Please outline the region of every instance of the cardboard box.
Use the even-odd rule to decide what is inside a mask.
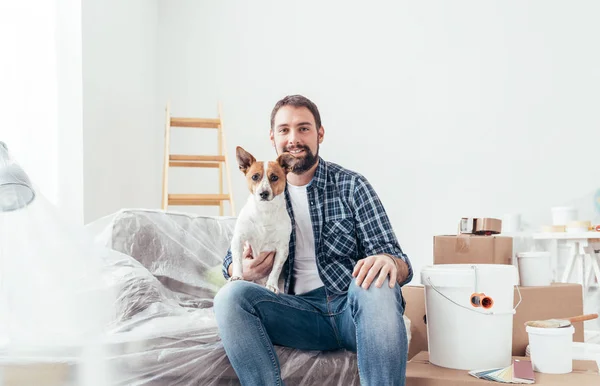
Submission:
[[[562,283],[556,283],[546,287],[519,287],[522,300],[513,319],[513,334],[512,355],[524,357],[526,348],[529,342],[528,335],[525,329],[524,322],[531,320],[540,320],[552,318],[573,316],[583,314],[582,286],[578,284]],[[408,285],[401,288],[406,302],[405,314],[411,321],[411,339],[408,356],[409,360],[421,351],[428,351],[428,343],[424,287],[415,285]],[[573,323],[575,330],[573,341],[578,342],[584,342],[584,333],[583,322]],[[518,304],[519,298],[517,289],[515,289],[514,304]]]
[[[526,346],[529,344],[528,337],[524,324],[526,321],[568,317],[575,316],[583,314],[583,303],[582,286],[579,284],[563,283],[554,283],[550,286],[538,287],[518,287],[522,297],[522,301],[516,311],[513,321],[513,355],[520,356],[525,355]],[[583,322],[572,323],[575,328],[575,332],[573,336],[573,341],[578,342],[584,342],[584,329]],[[514,304],[517,304],[519,297],[515,288]]]
[[[501,385],[501,383],[483,380],[474,377],[468,374],[467,370],[457,370],[444,368],[434,365],[429,362],[429,356],[427,352],[421,352],[408,362],[406,372],[406,386],[441,386],[454,385],[458,386],[481,385]],[[600,384],[600,376],[597,365],[595,361],[587,361],[573,360],[573,372],[568,374],[551,374],[535,373],[535,385],[552,386],[559,385],[596,386]],[[513,357],[515,359],[521,359],[528,360],[531,358]]]
[[[69,384],[72,376],[70,366],[66,363],[40,363],[0,364],[0,385],[7,386],[29,386],[33,385],[40,386],[61,386]]]
[[[411,322],[410,326],[411,340],[409,347],[408,359],[409,360],[421,351],[428,351],[428,343],[425,306],[424,290],[424,286],[416,286],[408,285],[403,287],[402,288],[402,293],[406,303],[405,316],[409,318]]]
[[[482,264],[512,264],[513,244],[513,237],[492,235],[485,236],[465,234],[459,235],[444,235],[434,236],[434,264],[469,264],[473,263]]]

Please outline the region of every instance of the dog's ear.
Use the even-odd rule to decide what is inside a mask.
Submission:
[[[237,146],[236,149],[236,156],[239,167],[240,170],[245,174],[246,174],[248,169],[256,160],[252,155],[239,146]]]
[[[285,152],[280,155],[277,159],[277,163],[283,168],[286,174],[292,171],[298,161],[296,157],[294,157],[291,153],[287,152]]]

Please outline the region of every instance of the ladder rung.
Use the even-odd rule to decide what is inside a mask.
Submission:
[[[230,197],[226,194],[168,194],[168,205],[220,205],[220,201],[229,201]]]
[[[170,117],[170,125],[173,127],[179,127],[202,128],[219,128],[221,122],[220,119],[208,118],[184,118]]]
[[[207,162],[196,162],[176,161],[170,161],[169,164],[170,167],[192,167],[213,168],[217,168],[221,165],[219,163]]]
[[[169,160],[172,161],[197,161],[197,162],[201,161],[224,162],[226,157],[222,155],[169,155]]]

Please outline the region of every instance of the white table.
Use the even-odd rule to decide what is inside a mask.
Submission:
[[[582,276],[582,287],[585,294],[593,282],[594,275],[600,284],[600,255],[596,252],[600,247],[600,232],[587,232],[579,233],[557,232],[542,232],[533,234],[534,240],[555,240],[558,242],[564,242],[571,246],[571,252],[560,282],[568,282],[575,266],[576,260],[580,260]],[[589,255],[591,259],[591,267],[586,272],[585,255]],[[588,276],[591,276],[588,280]]]

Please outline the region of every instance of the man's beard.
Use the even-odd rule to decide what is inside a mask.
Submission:
[[[294,167],[291,173],[297,174],[301,174],[307,171],[311,168],[317,163],[319,156],[318,157],[319,150],[319,146],[317,143],[317,151],[314,155],[308,146],[295,146],[294,149],[300,149],[304,150],[304,157],[298,158]],[[289,147],[284,148],[284,152],[289,152]]]

